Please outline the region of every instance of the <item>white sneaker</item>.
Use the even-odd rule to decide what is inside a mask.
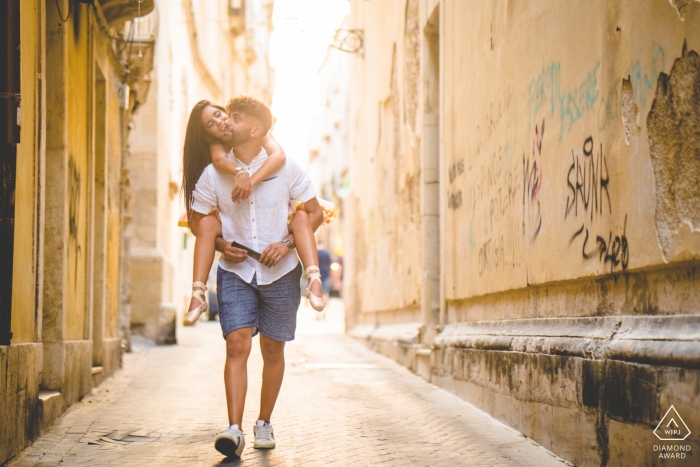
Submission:
[[[267,422],[260,420],[259,419],[254,427],[254,433],[255,439],[254,444],[254,448],[263,449],[270,449],[275,448],[276,444],[274,435],[274,431],[271,425]]]
[[[245,440],[243,432],[233,427],[231,427],[218,434],[215,438],[215,449],[227,457],[240,457],[245,445]]]

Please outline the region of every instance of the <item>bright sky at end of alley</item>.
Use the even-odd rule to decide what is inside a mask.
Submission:
[[[305,167],[308,161],[308,144],[311,121],[318,105],[319,87],[317,72],[326,56],[328,45],[332,43],[335,31],[339,28],[349,11],[349,2],[345,0],[276,0],[274,4],[273,19],[274,28],[271,39],[270,50],[271,65],[275,68],[275,87],[272,105],[272,111],[276,118],[273,134],[283,147],[287,155]]]

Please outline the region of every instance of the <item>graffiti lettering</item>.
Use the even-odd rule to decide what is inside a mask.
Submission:
[[[462,205],[462,194],[461,190],[455,193],[448,193],[448,207],[451,209],[457,209],[461,207]]]
[[[561,142],[563,135],[567,133],[571,128],[574,122],[581,118],[588,110],[592,110],[595,103],[598,97],[599,92],[597,88],[597,79],[596,75],[600,65],[599,61],[586,77],[583,82],[570,92],[565,94],[560,97],[560,120],[561,124],[559,140]]]
[[[634,65],[627,68],[625,75],[630,76],[631,82],[634,92],[635,103],[645,108],[648,94],[656,84],[660,72],[664,71],[665,61],[664,49],[659,45],[653,43],[648,62],[649,68],[644,67],[639,59]]]
[[[458,176],[464,173],[464,159],[461,159],[450,167],[449,172],[449,182],[452,183],[456,178]]]
[[[523,181],[524,185],[523,194],[523,231],[534,241],[539,234],[542,225],[541,210],[539,197],[540,189],[542,185],[542,177],[541,164],[538,164],[541,156],[542,146],[542,142],[545,126],[545,121],[543,118],[541,126],[535,126],[535,136],[533,140],[530,157],[523,153]]]
[[[519,227],[516,222],[508,220],[505,224],[502,233],[485,241],[481,246],[478,253],[479,271],[480,276],[488,272],[492,272],[499,269],[503,270],[510,267],[516,267],[521,264],[516,260],[516,239]]]
[[[500,99],[489,104],[489,109],[485,115],[485,119],[476,124],[476,134],[472,145],[467,152],[468,156],[468,160],[472,160],[481,153],[482,145],[494,135],[503,117],[509,109],[511,105],[512,94],[508,88],[503,92],[499,92]],[[483,128],[485,130],[482,135]]]
[[[75,255],[73,259],[73,277],[78,278],[78,267],[82,251],[78,233],[79,227],[81,187],[81,180],[80,173],[72,158],[69,158],[68,165],[68,188],[69,234],[69,247],[75,251]],[[77,282],[75,284],[77,288]]]
[[[489,215],[489,222],[484,224],[486,233],[493,232],[495,223],[504,215],[510,206],[514,206],[516,197],[520,189],[519,178],[504,167],[504,158],[507,148],[503,146],[499,146],[498,150],[493,152],[486,165],[480,166],[479,175],[475,183],[466,187],[466,203],[473,219],[476,214],[478,206],[483,206],[485,215]]]
[[[597,76],[597,72],[600,67],[600,62],[596,63],[580,84],[567,92],[561,92],[561,66],[557,61],[542,69],[538,76],[531,81],[528,90],[528,125],[529,129],[536,121],[541,110],[548,107],[552,116],[558,107],[560,125],[559,142],[570,131],[574,123],[588,112],[593,110],[599,94]]]
[[[618,119],[620,106],[619,85],[612,85],[606,96],[601,98],[598,108],[598,127],[599,131],[603,131],[610,123]]]
[[[500,122],[503,114],[510,108],[511,94],[507,89],[506,92],[502,94],[502,98],[496,102],[491,102],[489,106],[489,111],[486,117],[487,121],[487,138],[490,138],[493,134],[496,128]]]
[[[529,107],[529,128],[531,128],[532,123],[536,121],[539,111],[549,102],[550,114],[553,114],[556,105],[559,101],[560,97],[561,67],[559,63],[553,63],[542,69],[539,75],[531,81],[528,89]]]
[[[592,221],[595,214],[603,215],[604,199],[607,198],[608,210],[611,214],[611,203],[608,189],[609,179],[607,161],[602,149],[601,142],[597,156],[593,155],[594,139],[589,136],[583,144],[583,159],[575,155],[572,149],[572,163],[567,174],[567,185],[570,191],[567,197],[565,213],[565,220],[573,210],[574,217],[578,215],[578,208],[581,203],[583,210],[590,213]]]
[[[584,260],[593,259],[597,257],[606,267],[610,262],[610,273],[614,272],[615,268],[620,266],[623,271],[627,269],[629,262],[629,244],[626,235],[627,214],[625,217],[622,234],[614,237],[612,232],[610,232],[607,241],[601,236],[596,236],[596,247],[588,249],[589,229],[583,225],[573,235],[569,242],[569,246],[581,235],[585,235],[582,247],[582,256]]]

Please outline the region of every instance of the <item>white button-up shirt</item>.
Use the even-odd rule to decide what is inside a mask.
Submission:
[[[206,167],[196,185],[193,195],[192,210],[202,214],[209,214],[217,206],[222,224],[222,237],[229,242],[236,241],[258,252],[262,253],[269,244],[282,241],[288,233],[287,217],[293,202],[298,201],[305,202],[315,197],[316,193],[308,177],[294,161],[287,159],[285,165],[276,173],[255,186],[250,197],[246,200],[233,203],[231,195],[235,182],[235,176],[219,173],[212,164]],[[227,261],[222,255],[219,265],[222,269],[235,273],[249,284],[255,275],[258,284],[263,285],[274,282],[295,268],[299,261],[295,251],[290,251],[276,266],[268,267],[249,257],[245,261],[238,263]],[[252,175],[260,168],[268,156],[264,149],[247,165],[229,153],[229,158]]]

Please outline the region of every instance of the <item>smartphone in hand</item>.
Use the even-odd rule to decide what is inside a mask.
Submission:
[[[260,262],[260,259],[261,253],[255,251],[250,248],[243,245],[235,241],[231,242],[231,246],[237,248],[245,250],[247,252],[248,256],[259,262]]]

